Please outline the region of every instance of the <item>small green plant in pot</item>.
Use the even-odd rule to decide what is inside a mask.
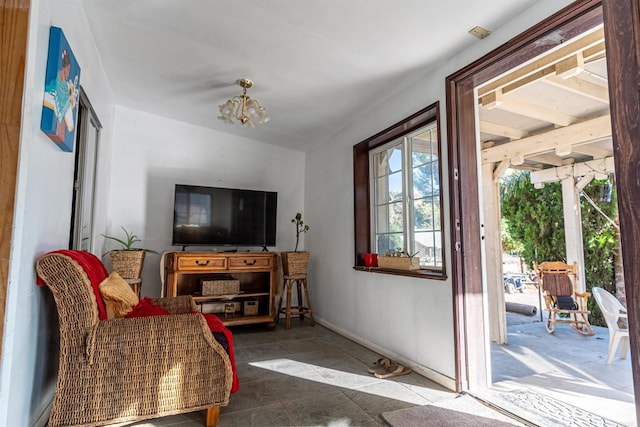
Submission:
[[[299,241],[301,233],[305,233],[309,230],[309,226],[305,224],[302,218],[302,213],[298,212],[291,221],[295,225],[296,231],[296,244],[293,252],[283,252],[282,255],[283,270],[285,275],[299,275],[306,274],[309,254],[307,251],[298,252]]]
[[[120,248],[111,250],[107,252],[111,261],[112,270],[116,272],[122,277],[126,279],[135,279],[140,278],[146,252],[157,254],[159,253],[150,249],[134,247],[135,243],[142,241],[136,235],[122,227],[125,235],[123,238],[101,234],[107,239],[113,241],[119,244]]]

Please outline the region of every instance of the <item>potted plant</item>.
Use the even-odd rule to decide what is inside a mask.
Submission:
[[[411,254],[408,253],[401,248],[399,248],[394,251],[387,251],[384,256],[378,256],[378,267],[383,268],[405,270],[420,270],[420,259],[416,256],[418,252]]]
[[[292,275],[301,275],[306,274],[309,254],[308,251],[304,251],[298,252],[299,239],[301,233],[305,233],[309,230],[309,226],[305,224],[302,219],[302,215],[299,211],[291,221],[291,222],[295,224],[296,230],[296,244],[293,252],[284,252],[281,254],[284,274],[289,276]]]
[[[124,279],[135,279],[140,278],[146,252],[158,254],[155,250],[134,247],[135,243],[142,241],[134,234],[121,227],[125,234],[125,238],[119,238],[114,236],[110,236],[102,234],[104,238],[117,242],[121,247],[118,249],[113,249],[108,252],[112,268],[112,270],[116,272]]]

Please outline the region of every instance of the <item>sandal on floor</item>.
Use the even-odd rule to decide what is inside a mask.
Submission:
[[[375,373],[375,377],[382,379],[389,378],[397,376],[404,375],[411,373],[412,371],[410,368],[397,364],[394,366],[390,366],[386,371],[379,373]]]
[[[378,359],[378,360],[368,367],[368,372],[376,374],[377,373],[381,373],[386,371],[390,366],[395,364],[392,360],[386,357],[382,357]]]

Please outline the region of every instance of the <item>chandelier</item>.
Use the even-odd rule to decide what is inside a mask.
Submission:
[[[221,114],[218,118],[222,120],[226,123],[234,124],[234,119],[240,122],[245,126],[252,127],[256,127],[256,125],[268,122],[271,118],[264,107],[261,106],[255,99],[251,99],[246,93],[248,88],[253,87],[253,82],[247,78],[238,79],[236,83],[242,87],[243,91],[242,95],[235,96],[228,100],[223,104],[218,107]]]

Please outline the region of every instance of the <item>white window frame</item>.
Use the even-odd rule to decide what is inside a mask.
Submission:
[[[403,252],[412,253],[416,243],[415,232],[413,181],[413,140],[416,136],[435,129],[437,139],[439,130],[436,120],[408,134],[395,139],[369,151],[369,170],[371,207],[370,211],[371,219],[370,240],[373,251],[381,254],[378,245],[378,236],[386,233],[378,231],[378,207],[382,205],[377,203],[377,180],[374,158],[379,154],[395,147],[400,147],[402,151],[402,166],[401,170],[402,178],[403,233]],[[439,254],[432,263],[426,263],[421,256],[421,268],[444,273],[444,260],[442,242],[440,237],[441,244],[439,249],[436,245],[430,246],[433,254]],[[440,153],[436,152],[438,157],[435,162],[439,168],[436,176],[438,180],[438,192],[429,197],[438,199],[437,205],[441,211],[442,202],[441,177],[440,171],[441,165]],[[429,231],[442,235],[442,213],[438,211],[439,219],[439,227]]]

